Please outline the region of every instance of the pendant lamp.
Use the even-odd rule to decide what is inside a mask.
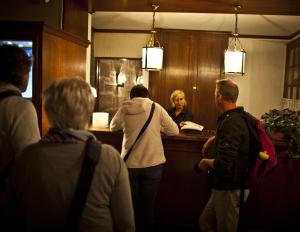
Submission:
[[[238,15],[237,11],[242,7],[239,5],[234,7],[235,13],[235,32],[233,33],[231,38],[229,44],[228,48],[225,50],[224,59],[224,64],[225,74],[238,75],[244,75],[245,73],[245,57],[246,53],[244,49],[243,49],[240,41],[238,37],[239,35],[237,26],[238,22]]]
[[[155,29],[155,12],[158,8],[160,6],[153,4],[152,3],[153,15],[153,19],[151,33],[150,38],[146,46],[142,48],[142,69],[149,71],[159,71],[162,69],[163,59],[163,48],[161,47],[156,35],[157,31]]]

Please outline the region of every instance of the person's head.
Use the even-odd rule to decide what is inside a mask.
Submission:
[[[133,86],[130,92],[130,99],[132,99],[136,97],[148,98],[149,96],[149,92],[147,88],[145,86],[141,85],[137,85]]]
[[[236,83],[229,79],[222,79],[216,81],[215,98],[215,103],[218,109],[222,111],[225,111],[236,106],[236,102],[239,94],[239,90],[237,85],[236,84]]]
[[[187,104],[185,97],[185,93],[181,90],[177,90],[173,91],[170,97],[170,102],[173,108],[175,107],[177,111],[178,110],[183,110],[183,109]]]
[[[88,125],[93,112],[94,106],[94,98],[91,91],[90,85],[81,78],[77,77],[70,77],[72,78],[59,79],[52,82],[47,88],[44,93],[44,97],[45,109],[51,127],[56,128],[63,129],[72,128],[77,130],[82,129],[86,129]]]
[[[12,84],[13,85],[20,89],[21,92],[25,92],[28,84],[29,75],[31,64],[31,59],[22,48],[14,45],[0,45],[0,81]]]

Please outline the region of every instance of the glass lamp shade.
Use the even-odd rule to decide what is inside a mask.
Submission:
[[[143,47],[142,50],[142,68],[146,70],[153,71],[159,71],[162,69],[163,59],[163,48],[161,47]]]
[[[245,56],[246,52],[244,50],[240,51],[230,51],[226,50],[225,52],[225,56],[224,63],[225,73],[228,74],[244,75],[245,73]]]

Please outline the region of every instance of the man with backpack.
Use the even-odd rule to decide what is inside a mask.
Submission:
[[[5,200],[6,185],[7,178],[11,170],[14,158],[28,145],[38,141],[40,139],[40,135],[36,111],[33,105],[30,101],[23,99],[21,93],[25,91],[27,87],[31,63],[31,59],[24,50],[16,46],[6,45],[0,45],[0,217],[2,213],[2,207]]]
[[[210,197],[200,217],[199,223],[202,232],[212,231],[223,232],[232,232],[237,231],[238,220],[239,216],[239,206],[241,202],[241,193],[243,200],[246,199],[249,193],[248,189],[244,190],[245,178],[245,167],[244,165],[247,161],[249,153],[249,147],[250,143],[248,126],[242,115],[245,113],[243,107],[237,107],[236,102],[239,92],[238,87],[234,82],[229,79],[216,80],[215,99],[216,107],[219,115],[217,125],[216,135],[214,139],[209,139],[203,148],[203,154],[207,153],[208,149],[213,151],[210,157],[205,157],[199,161],[196,168],[208,172],[211,188],[212,188]],[[213,150],[208,148],[213,146]]]

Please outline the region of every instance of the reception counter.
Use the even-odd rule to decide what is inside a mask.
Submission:
[[[161,229],[173,229],[169,226],[175,226],[173,231],[197,231],[198,219],[209,197],[210,190],[206,173],[197,174],[193,170],[195,163],[199,160],[203,144],[209,136],[213,135],[214,131],[206,131],[195,133],[181,133],[177,136],[162,136],[166,159],[167,159],[157,201],[156,219]],[[276,147],[279,163],[275,170],[267,177],[261,179],[254,182],[254,188],[241,212],[240,225],[241,231],[256,231],[260,230],[273,231],[291,231],[295,228],[300,230],[300,159],[289,159],[286,155],[286,145],[281,143],[276,143]],[[121,147],[123,133],[121,131],[115,132],[111,132],[108,130],[90,130],[104,143],[110,144],[120,151]]]
[[[165,155],[167,160],[162,179],[157,201],[156,219],[161,227],[165,226],[174,225],[184,228],[193,227],[197,226],[199,216],[207,201],[210,193],[206,175],[195,173],[193,169],[196,162],[199,160],[202,147],[208,137],[214,134],[214,131],[202,131],[204,132],[188,133],[181,132],[178,136],[168,136],[162,135],[162,139],[164,147]],[[108,130],[90,130],[95,134],[98,139],[104,143],[110,144],[120,151],[121,147],[123,133],[121,131],[111,132]]]

